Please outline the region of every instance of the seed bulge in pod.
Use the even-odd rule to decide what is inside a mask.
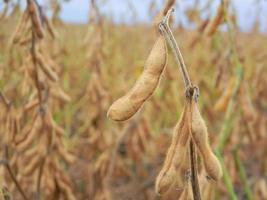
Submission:
[[[139,78],[136,82],[132,89],[126,94],[122,97],[115,101],[110,107],[106,115],[113,120],[118,121],[124,121],[132,117],[141,107],[146,100],[152,95],[156,88],[159,82],[162,73],[165,67],[167,60],[167,51],[166,44],[165,40],[163,36],[159,36],[151,51],[149,56],[145,64],[144,70]]]
[[[220,179],[222,176],[222,171],[220,163],[217,158],[212,151],[208,140],[208,133],[206,125],[200,113],[196,102],[192,101],[191,114],[191,132],[193,139],[193,140],[197,147],[200,153],[203,160],[205,169],[209,177],[216,181]]]

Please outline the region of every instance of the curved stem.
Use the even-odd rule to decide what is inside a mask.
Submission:
[[[197,158],[194,144],[191,138],[190,143],[190,153],[191,175],[191,183],[193,194],[194,200],[201,200],[201,197],[199,185],[198,178],[197,173],[198,175],[197,166]]]
[[[4,159],[0,162],[0,166],[2,163],[6,168],[12,180],[15,184],[15,185],[17,188],[19,192],[23,198],[24,200],[28,200],[28,199],[22,188],[13,172],[9,163],[8,156],[8,146],[6,145],[4,145]]]
[[[12,171],[12,170],[8,162],[5,164],[5,166],[7,170],[10,175],[11,178],[15,184],[19,192],[23,198],[24,200],[28,200],[28,199],[25,194],[19,183],[16,178]]]
[[[180,67],[181,72],[183,76],[184,81],[186,90],[186,97],[190,97],[190,101],[194,100],[197,101],[198,93],[198,89],[195,85],[194,88],[189,77],[187,69],[183,58],[180,50],[171,30],[168,24],[168,21],[171,14],[174,10],[175,9],[171,8],[163,19],[159,25],[159,29],[164,36],[165,38],[168,42],[172,50],[175,57],[176,61]],[[198,179],[197,156],[197,153],[196,153],[194,144],[192,140],[190,140],[190,153],[191,181],[191,185],[192,187],[194,200],[201,200],[201,196],[200,191]]]
[[[162,32],[164,36],[167,40],[172,50],[175,57],[176,61],[180,67],[180,69],[182,73],[185,85],[186,89],[187,88],[190,86],[192,86],[188,73],[185,63],[178,45],[168,24],[168,21],[171,14],[174,10],[172,7],[168,12],[167,14],[160,23],[159,26],[160,31]]]

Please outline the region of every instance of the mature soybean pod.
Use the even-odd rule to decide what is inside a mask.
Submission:
[[[29,14],[27,10],[26,11],[22,13],[21,17],[20,17],[18,25],[16,27],[12,37],[11,41],[13,44],[18,43],[21,38],[23,33],[24,33],[24,31],[27,26],[27,21],[29,17]]]
[[[38,52],[36,52],[37,61],[40,66],[41,69],[44,73],[51,81],[56,82],[57,82],[59,78],[58,77],[58,76],[54,70],[45,62],[45,60],[42,55]]]
[[[123,121],[128,119],[134,115],[140,108],[147,99],[152,95],[158,84],[162,73],[166,64],[167,60],[167,50],[166,43],[164,38],[161,34],[155,43],[145,64],[144,70],[141,75],[139,79],[138,79],[133,87],[127,94],[120,98],[112,104],[108,111],[107,116],[113,120],[118,121]]]
[[[210,36],[214,34],[220,24],[223,19],[224,11],[224,7],[222,3],[217,9],[216,15],[211,19],[206,28],[204,32],[205,32],[206,35]]]
[[[44,34],[42,26],[41,18],[38,7],[37,6],[35,1],[33,0],[29,0],[28,3],[28,7],[29,13],[31,17],[32,24],[36,34],[40,39],[43,38]]]
[[[29,161],[31,162],[28,162],[24,169],[22,173],[24,174],[22,175],[29,175],[29,174],[34,172],[39,165],[42,159],[43,158],[38,155],[34,155],[36,156],[34,157]]]
[[[226,109],[229,101],[233,93],[233,91],[235,87],[236,83],[236,79],[235,78],[231,78],[229,82],[228,83],[228,84],[224,90],[223,94],[222,95],[215,104],[214,109],[217,112],[224,112]]]
[[[172,141],[171,145],[168,150],[167,155],[162,168],[156,180],[155,189],[157,193],[162,195],[163,194],[167,192],[169,188],[173,185],[179,174],[179,170],[183,163],[185,159],[186,153],[186,144],[188,140],[189,136],[188,127],[188,107],[187,102],[181,117],[174,130]],[[179,186],[184,187],[180,183]]]
[[[183,162],[180,165],[179,169],[177,171],[177,179],[175,184],[175,188],[179,190],[184,189],[185,189],[190,179],[190,165],[188,153],[189,153],[188,151],[189,139],[188,141],[186,145],[186,150]],[[189,134],[188,133],[188,138],[189,138]]]
[[[207,128],[205,123],[200,113],[196,102],[192,101],[191,114],[191,132],[193,139],[202,157],[204,164],[205,169],[209,177],[216,181],[222,176],[222,171],[221,166],[217,158],[212,151],[210,145],[209,145]]]

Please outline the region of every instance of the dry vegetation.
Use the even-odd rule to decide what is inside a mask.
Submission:
[[[167,33],[158,28],[158,24],[175,1],[167,0],[151,22],[151,26],[138,24],[130,25],[118,25],[103,16],[99,10],[101,3],[91,0],[88,24],[84,25],[67,24],[56,18],[61,6],[51,0],[52,18],[48,18],[39,6],[34,0],[27,0],[28,8],[22,11],[7,0],[11,13],[5,13],[5,9],[0,12],[0,132],[1,137],[0,180],[0,199],[61,199],[68,200],[83,199],[106,200],[199,199],[196,189],[200,191],[201,199],[207,200],[222,199],[237,199],[260,200],[267,199],[267,58],[266,35],[258,33],[257,26],[249,33],[240,33],[236,25],[235,14],[226,0],[219,5],[215,14],[204,20],[200,18],[200,9],[196,6],[190,9],[184,14],[198,26],[194,31],[170,25],[184,58],[190,79],[187,84],[185,73],[180,73],[176,60],[177,56]],[[229,28],[224,32],[217,31],[221,23]],[[128,120],[124,122],[114,122],[107,117],[119,121]]]

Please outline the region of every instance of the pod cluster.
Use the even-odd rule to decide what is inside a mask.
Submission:
[[[208,138],[208,133],[206,125],[199,111],[197,103],[195,100],[188,98],[187,97],[184,109],[179,121],[174,129],[171,146],[170,146],[165,159],[163,166],[156,179],[156,183],[155,188],[156,192],[161,195],[167,192],[171,186],[175,184],[178,189],[184,189],[187,185],[186,173],[189,171],[189,160],[187,152],[190,137],[197,148],[200,155],[202,159],[207,176],[215,181],[219,180],[222,176],[222,171],[221,166],[217,158],[211,149]]]
[[[208,133],[206,125],[199,111],[196,98],[191,95],[186,95],[186,101],[183,112],[178,123],[175,127],[173,132],[172,141],[167,153],[163,166],[156,179],[155,189],[157,193],[162,195],[168,191],[174,183],[179,189],[184,189],[188,184],[188,178],[187,173],[189,170],[188,148],[190,138],[194,142],[203,161],[206,173],[212,179],[216,181],[222,176],[222,170],[219,161],[212,151],[208,139]],[[107,116],[113,120],[118,121],[124,121],[131,118],[141,107],[144,103],[154,92],[159,82],[167,61],[167,50],[164,37],[160,35],[155,43],[145,64],[144,71],[136,82],[132,89],[126,94],[114,102],[110,107],[108,111]],[[198,91],[195,87],[189,87],[187,92],[192,89],[193,93],[197,95]]]

